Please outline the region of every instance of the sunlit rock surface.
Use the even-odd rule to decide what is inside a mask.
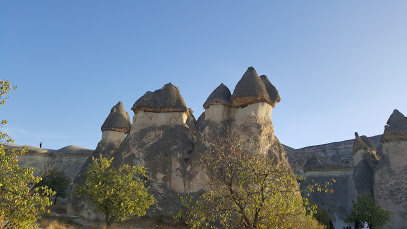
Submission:
[[[394,110],[386,125],[382,139],[382,153],[380,156],[380,161],[376,169],[374,184],[374,197],[384,209],[390,210],[393,213],[390,221],[384,228],[405,228],[407,220],[407,121],[406,117],[397,110]]]

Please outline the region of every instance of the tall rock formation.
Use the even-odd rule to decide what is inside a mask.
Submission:
[[[353,178],[355,185],[356,190],[358,195],[365,194],[373,194],[374,173],[375,173],[376,166],[378,162],[378,158],[376,154],[376,148],[374,144],[370,140],[370,139],[363,135],[359,136],[357,132],[355,132],[355,138],[353,147],[354,159],[354,166],[355,166],[353,174]]]
[[[213,91],[204,104],[205,112],[202,118],[198,119],[198,125],[199,129],[197,145],[197,151],[205,151],[205,141],[211,139],[211,135],[217,135],[221,136],[227,133],[233,135],[237,138],[244,140],[250,140],[258,146],[255,150],[259,153],[266,154],[275,159],[274,162],[286,168],[290,168],[283,147],[275,135],[271,117],[273,108],[280,100],[279,94],[277,90],[270,82],[266,76],[259,77],[256,71],[253,67],[249,67],[237,84],[232,95],[227,87],[223,84],[220,85]]]
[[[249,140],[256,143],[256,153],[262,153],[274,158],[275,163],[286,168],[290,168],[283,147],[275,136],[271,118],[272,108],[281,100],[277,90],[265,76],[259,77],[254,68],[250,67],[236,86],[233,96],[224,84],[219,85],[210,95],[203,105],[206,110],[196,122],[192,114],[192,110],[187,107],[178,88],[170,83],[153,92],[147,92],[135,102],[132,108],[134,114],[131,128],[121,104],[116,105],[102,127],[103,137],[93,155],[100,154],[106,157],[114,157],[113,166],[119,166],[125,164],[145,166],[148,170],[147,183],[150,187],[150,192],[155,196],[156,204],[148,210],[148,216],[167,216],[177,211],[180,206],[179,194],[192,193],[201,193],[205,191],[203,184],[207,178],[207,174],[200,170],[198,157],[208,151],[208,140],[216,134],[230,134],[230,136],[222,135],[217,135],[218,139],[226,139],[236,135],[238,139]],[[76,205],[76,210],[81,212],[83,217],[92,218],[88,210],[92,207],[83,202]],[[82,169],[86,169],[87,163]]]
[[[374,197],[383,208],[392,212],[392,216],[390,222],[383,228],[406,228],[407,216],[407,118],[397,110],[394,110],[387,122],[381,141],[382,141],[382,151],[380,161],[376,169],[374,183]]]
[[[102,137],[95,150],[92,154],[87,160],[82,167],[79,174],[83,174],[86,173],[87,166],[92,162],[92,157],[98,158],[101,154],[104,157],[111,158],[125,138],[126,134],[130,133],[131,125],[130,118],[128,114],[125,110],[122,102],[118,102],[115,106],[113,106],[108,116],[104,122],[101,127],[102,133]],[[77,176],[74,182],[78,184],[82,182],[81,176]]]
[[[212,92],[203,105],[205,109],[205,120],[210,120],[216,122],[221,122],[230,119],[234,117],[236,108],[232,107],[231,100],[231,94],[229,89],[222,83]]]
[[[273,157],[278,165],[283,167],[290,168],[287,157],[283,148],[276,136],[274,134],[274,130],[272,122],[272,109],[281,100],[277,89],[273,86],[264,74],[261,79],[253,67],[249,67],[235,87],[231,100],[232,104],[236,108],[233,126],[233,131],[237,133],[242,139],[249,139],[253,140],[259,144],[259,152]]]
[[[102,133],[102,138],[101,142],[109,143],[113,143],[119,146],[124,139],[126,134],[130,133],[131,125],[130,118],[128,114],[125,110],[122,102],[118,102],[114,107],[113,106],[109,115],[101,127]]]
[[[177,87],[170,83],[165,85],[160,89],[153,92],[147,92],[135,102],[132,108],[134,112],[133,122],[131,130],[129,134],[115,153],[113,164],[117,166],[124,164],[137,165],[145,166],[148,170],[147,183],[151,188],[150,190],[154,195],[157,204],[152,207],[149,211],[149,215],[167,215],[176,211],[180,204],[178,194],[197,190],[196,183],[194,179],[195,175],[191,171],[191,162],[190,157],[194,150],[194,141],[193,136],[194,128],[189,128],[187,121],[191,111],[187,107],[181,94]],[[194,126],[194,119],[189,119],[189,124]]]
[[[82,166],[81,170],[74,180],[74,186],[84,184],[84,175],[89,165],[92,161],[93,157],[97,158],[101,156],[108,158],[111,158],[125,138],[125,135],[129,133],[131,128],[131,124],[130,119],[128,114],[125,110],[122,102],[118,102],[115,106],[113,106],[108,116],[101,127],[102,133],[102,139],[98,144],[95,150]],[[95,213],[91,203],[82,198],[72,196],[67,211],[68,214],[72,214],[79,215],[87,219],[91,219],[93,220],[98,219],[103,220],[105,216]]]

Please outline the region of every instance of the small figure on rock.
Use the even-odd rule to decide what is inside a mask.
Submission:
[[[42,142],[40,142],[40,148],[42,148]]]

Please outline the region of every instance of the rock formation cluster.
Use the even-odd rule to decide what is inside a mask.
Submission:
[[[393,212],[392,220],[384,228],[404,228],[407,218],[407,118],[396,109],[390,117],[383,134],[368,138],[355,132],[355,139],[299,149],[295,149],[282,145],[274,134],[272,119],[272,110],[281,99],[277,90],[265,75],[259,76],[253,67],[249,67],[235,87],[232,94],[226,85],[220,83],[203,104],[205,110],[196,121],[191,109],[187,107],[179,89],[170,83],[152,92],[148,91],[136,101],[131,109],[134,113],[132,121],[120,102],[114,106],[102,126],[102,138],[96,149],[83,165],[75,181],[75,185],[83,182],[80,175],[84,173],[93,156],[114,157],[113,165],[117,166],[125,164],[146,166],[149,171],[147,183],[157,202],[147,213],[151,216],[166,216],[176,212],[180,205],[178,195],[188,193],[202,193],[205,189],[203,185],[208,176],[200,169],[197,159],[200,154],[207,152],[213,138],[224,139],[227,133],[244,140],[250,139],[256,143],[256,152],[268,155],[274,158],[274,162],[279,166],[290,168],[296,173],[307,179],[299,185],[304,189],[311,184],[336,181],[331,185],[332,192],[315,192],[307,196],[312,203],[324,208],[337,228],[350,226],[343,221],[350,212],[357,195],[372,194],[382,207]],[[89,219],[94,219],[100,217],[92,211],[92,206],[84,200],[72,198],[69,210],[71,214],[77,214]]]
[[[102,138],[92,156],[114,157],[113,165],[118,166],[123,164],[138,165],[143,165],[149,170],[147,183],[155,197],[157,204],[147,212],[150,216],[159,215],[168,215],[172,212],[176,212],[180,205],[178,195],[184,193],[198,193],[204,190],[203,186],[206,176],[200,169],[196,161],[197,156],[206,151],[209,139],[227,129],[231,133],[242,139],[253,139],[258,145],[257,151],[275,158],[275,164],[289,168],[289,164],[283,147],[275,136],[271,118],[272,110],[280,100],[279,93],[265,75],[259,76],[253,67],[249,67],[237,84],[232,94],[224,84],[219,85],[209,96],[203,105],[205,111],[196,121],[191,109],[187,107],[179,89],[170,83],[153,92],[148,91],[134,103],[132,108],[134,115],[131,123],[128,115],[125,111],[121,102],[114,106],[102,127]],[[86,218],[93,219],[99,217],[92,213],[92,208],[86,201],[73,198],[70,211]],[[83,174],[91,160],[91,156],[83,166],[80,173]],[[82,182],[80,175],[75,180],[76,185]]]

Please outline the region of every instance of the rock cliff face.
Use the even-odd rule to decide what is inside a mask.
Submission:
[[[356,190],[358,195],[365,194],[373,194],[374,173],[375,173],[376,166],[378,162],[378,158],[376,154],[376,148],[369,138],[365,136],[359,136],[358,133],[355,133],[355,137],[353,149],[354,156],[354,166],[355,166],[353,174],[353,178],[355,185]]]
[[[201,171],[196,157],[207,150],[208,136],[225,130],[241,139],[250,139],[256,142],[259,147],[255,149],[257,153],[267,154],[274,158],[276,164],[289,168],[288,161],[283,148],[274,134],[271,118],[272,109],[280,99],[277,89],[270,82],[266,76],[259,77],[254,68],[250,67],[238,83],[232,95],[227,87],[222,84],[217,87],[204,103],[205,111],[197,121],[192,114],[192,110],[188,109],[178,88],[171,83],[167,84],[162,88],[153,92],[148,92],[135,102],[132,108],[134,112],[133,123],[129,129],[126,115],[122,110],[122,103],[116,105],[102,127],[102,132],[111,131],[104,136],[92,156],[100,153],[104,156],[114,157],[113,165],[118,166],[123,164],[142,165],[148,168],[147,184],[151,187],[150,190],[154,195],[157,204],[148,211],[148,215],[152,216],[161,215],[169,215],[177,210],[180,206],[178,195],[184,193],[198,193],[204,191],[203,184],[207,176]],[[83,202],[77,201],[76,207],[71,208],[73,212],[77,211],[86,218],[96,217],[88,212],[90,206]],[[126,138],[118,137],[120,133],[127,134]],[[126,128],[117,128],[119,123]],[[121,122],[114,121],[114,117]],[[119,132],[113,135],[112,131]],[[82,173],[87,165],[85,164]],[[79,178],[75,181],[80,182]]]
[[[382,153],[380,156],[380,161],[376,169],[374,180],[374,197],[384,209],[390,210],[392,213],[391,221],[383,228],[405,228],[407,220],[407,118],[397,110],[394,110],[387,123],[382,139]]]
[[[83,148],[75,146],[69,146],[56,150],[40,149],[42,148],[32,147],[30,146],[27,153],[23,156],[18,156],[18,164],[22,167],[26,168],[28,167],[32,167],[36,168],[33,175],[37,176],[41,175],[45,168],[54,167],[60,169],[69,179],[74,180],[78,174],[81,168],[84,163],[89,157],[92,154],[93,150]],[[21,149],[22,146],[11,144],[6,143],[2,143],[5,147]]]
[[[344,222],[344,220],[350,212],[352,208],[352,201],[356,201],[357,191],[356,185],[362,186],[358,188],[363,190],[366,183],[372,184],[372,182],[355,183],[354,178],[360,179],[366,175],[372,180],[371,168],[369,166],[370,172],[362,165],[366,165],[364,161],[357,167],[361,159],[354,158],[354,150],[375,148],[376,145],[380,145],[380,135],[369,138],[362,136],[363,141],[358,138],[354,140],[349,140],[321,145],[307,147],[299,149],[294,149],[284,145],[290,165],[296,173],[303,176],[307,179],[301,183],[301,189],[305,190],[308,185],[312,185],[316,183],[321,184],[334,181],[331,187],[334,193],[326,192],[313,192],[308,196],[306,195],[310,202],[318,205],[324,208],[330,216],[336,228],[341,228],[349,225]],[[364,149],[361,147],[360,140],[363,144]],[[372,190],[372,185],[370,185],[368,189]],[[363,153],[360,153],[356,156],[363,155]],[[356,165],[354,163],[358,161]]]
[[[84,178],[83,176],[86,172],[87,168],[92,161],[92,157],[97,158],[101,156],[108,158],[111,158],[125,138],[125,135],[129,133],[131,126],[129,115],[128,115],[123,106],[122,102],[116,103],[116,105],[112,107],[111,111],[103,124],[101,128],[102,132],[102,138],[95,149],[85,162],[81,164],[81,168],[79,172],[74,181],[74,185],[80,185],[84,183]],[[79,215],[87,219],[91,219],[93,220],[97,219],[102,220],[104,216],[100,214],[96,214],[93,210],[91,203],[81,198],[76,197],[72,195],[67,211],[68,214],[72,214]]]
[[[151,192],[155,196],[156,204],[148,212],[148,216],[167,216],[177,211],[180,206],[178,195],[188,193],[200,193],[205,191],[203,185],[208,176],[200,170],[198,156],[208,151],[214,140],[232,138],[255,141],[255,152],[265,154],[273,158],[276,165],[287,168],[291,168],[298,174],[308,179],[300,184],[303,190],[310,184],[330,182],[335,179],[332,188],[333,192],[314,192],[308,197],[311,203],[318,204],[326,210],[337,228],[348,226],[344,221],[351,209],[357,195],[368,193],[372,193],[381,206],[393,212],[393,219],[385,228],[402,228],[407,220],[407,118],[396,109],[389,119],[383,135],[370,137],[355,135],[355,139],[298,149],[282,145],[274,134],[272,119],[272,110],[281,99],[278,92],[265,75],[259,77],[255,69],[250,67],[243,75],[232,93],[224,84],[219,85],[209,96],[203,105],[205,111],[196,121],[191,109],[187,107],[179,89],[170,83],[153,92],[147,92],[135,102],[132,108],[134,115],[131,121],[121,102],[114,106],[102,127],[102,138],[96,149],[84,164],[75,165],[77,169],[69,176],[75,176],[82,165],[80,173],[84,173],[93,156],[114,157],[114,165],[119,166],[125,164],[146,166],[149,172],[146,178]],[[92,210],[92,206],[84,200],[72,199],[70,213],[77,214],[89,219],[100,218]],[[79,175],[75,180],[75,185],[82,182]]]
[[[338,164],[344,166],[351,166],[354,164],[353,160],[353,148],[354,140],[346,140],[342,141],[325,144],[305,147],[298,149],[294,149],[288,146],[284,145],[285,150],[290,164],[293,169],[297,174],[304,175],[303,167],[309,158],[314,155],[318,156],[321,159],[326,161],[330,163]],[[369,138],[378,149],[381,145],[380,138],[381,140],[382,135],[376,135]]]

